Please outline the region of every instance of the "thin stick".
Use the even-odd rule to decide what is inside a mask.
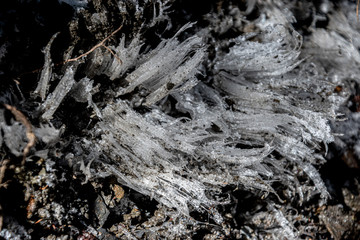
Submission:
[[[4,183],[3,184],[3,179],[5,176],[5,172],[7,168],[8,163],[9,165],[10,160],[6,159],[7,160],[3,160],[1,164],[0,171],[0,188],[5,187],[3,188],[7,188],[8,184],[9,181],[8,181]]]
[[[80,56],[70,59],[66,60],[64,63],[70,62],[77,61],[81,58],[88,55],[89,54],[98,48],[102,46],[106,48],[111,53],[119,60],[121,64],[122,62],[114,52],[103,44],[108,40],[108,39],[114,35],[119,31],[120,31],[123,26],[122,24],[120,27],[113,32],[107,37],[101,41],[101,42],[97,44],[88,51],[85,53],[80,55]]]
[[[26,146],[23,151],[23,156],[22,165],[26,164],[25,163],[26,157],[29,152],[31,147],[35,145],[36,138],[35,135],[32,130],[32,126],[31,124],[25,116],[25,115],[18,110],[14,107],[7,104],[4,104],[5,108],[9,110],[14,116],[16,120],[24,125],[26,129],[26,136],[28,140],[28,142]]]
[[[107,50],[117,59],[120,64],[122,64],[122,60],[108,47],[104,45],[102,46]]]
[[[117,60],[121,65],[122,63],[122,61],[111,49],[104,45],[105,41],[106,41],[115,34],[122,29],[123,25],[120,26],[120,27],[113,32],[107,37],[88,51],[85,53],[80,55],[80,56],[66,60],[60,63],[55,64],[55,66],[63,65],[64,64],[70,62],[78,61],[81,58],[88,55],[96,49],[100,47],[103,47],[109,51]],[[18,76],[18,78],[26,74],[38,73],[39,72],[44,68],[42,66],[41,68],[28,72],[23,73]]]
[[[3,188],[7,188],[9,180],[4,183],[2,183],[3,179],[4,178],[6,169],[8,164],[9,164],[10,160],[6,159],[7,160],[3,160],[1,164],[0,171],[0,188],[5,187]],[[3,222],[3,218],[2,207],[0,203],[0,231],[2,230]]]

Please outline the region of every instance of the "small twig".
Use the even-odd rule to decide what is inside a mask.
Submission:
[[[26,146],[23,151],[23,156],[22,165],[26,164],[25,163],[26,157],[29,152],[31,147],[35,145],[36,138],[35,135],[32,130],[32,126],[31,124],[25,116],[25,115],[18,110],[14,107],[7,104],[4,104],[5,108],[9,110],[14,116],[16,120],[24,125],[26,129],[26,136],[28,140],[28,142]]]
[[[7,168],[7,166],[10,161],[11,160],[5,159],[7,160],[3,160],[1,164],[0,171],[0,188],[5,187],[6,189],[9,181],[5,182],[6,183],[2,183],[3,180],[5,175],[5,172]],[[0,203],[0,231],[2,230],[3,222],[3,215],[2,210],[2,206]]]
[[[107,50],[116,58],[120,65],[121,64],[123,63],[121,59],[109,48],[104,44],[108,39],[114,35],[119,31],[122,29],[123,25],[121,25],[121,26],[104,39],[99,43],[93,47],[88,51],[85,53],[80,55],[80,56],[63,61],[64,62],[56,63],[55,66],[57,66],[62,65],[66,63],[71,62],[77,61],[83,57],[87,56],[89,54],[95,50],[100,47],[104,47]],[[18,76],[17,78],[19,78],[27,74],[32,74],[40,72],[43,68],[44,67],[42,67],[32,71],[23,73]]]
[[[8,181],[4,183],[3,184],[3,180],[5,176],[5,172],[7,168],[7,166],[10,161],[11,160],[6,159],[4,160],[3,160],[1,165],[0,168],[0,188],[5,187],[3,188],[7,188],[8,182],[10,181]]]
[[[120,63],[121,64],[122,62],[118,56],[110,49],[103,44],[108,40],[108,39],[114,35],[119,31],[120,31],[123,25],[121,25],[121,26],[104,39],[99,43],[97,44],[88,51],[85,53],[80,55],[80,56],[66,60],[64,63],[70,62],[77,61],[83,57],[84,57],[91,53],[95,50],[100,47],[103,47],[109,51],[110,51],[111,54],[115,56]]]
[[[111,53],[117,60],[120,64],[122,64],[122,60],[108,47],[104,45],[102,46]]]

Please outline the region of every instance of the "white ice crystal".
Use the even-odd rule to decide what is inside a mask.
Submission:
[[[58,0],[60,4],[61,3],[65,3],[71,6],[75,9],[86,7],[88,3],[88,0]]]
[[[53,115],[56,111],[62,101],[73,86],[75,82],[74,77],[75,72],[73,68],[74,67],[68,67],[64,75],[61,79],[59,83],[56,87],[54,91],[48,95],[41,107],[41,110],[45,112],[41,115],[44,120],[48,120],[51,119]]]
[[[52,37],[47,45],[43,51],[43,52],[45,56],[45,61],[40,77],[37,87],[33,93],[35,95],[39,95],[43,101],[45,99],[49,86],[49,81],[51,80],[52,74],[52,69],[53,65],[52,63],[50,49],[52,44],[58,33],[57,33],[52,36]]]
[[[325,161],[321,154],[322,146],[334,141],[328,122],[331,117],[335,116],[338,105],[344,100],[345,93],[334,96],[333,89],[341,80],[336,79],[351,75],[346,72],[350,69],[352,62],[360,63],[360,56],[357,50],[358,44],[354,44],[337,32],[336,23],[340,22],[351,39],[358,36],[342,15],[333,15],[330,20],[333,31],[315,29],[304,45],[302,35],[290,27],[295,18],[288,9],[266,8],[256,23],[261,32],[241,35],[230,40],[233,44],[225,51],[216,49],[209,73],[209,79],[200,82],[198,73],[207,56],[207,49],[203,37],[196,35],[179,38],[183,33],[195,24],[186,24],[171,39],[162,39],[156,48],[145,48],[141,33],[135,35],[127,44],[123,35],[118,46],[112,48],[121,61],[104,50],[97,49],[90,60],[90,66],[98,64],[98,68],[90,70],[93,74],[76,82],[74,78],[75,69],[69,67],[53,92],[49,94],[42,105],[43,119],[49,120],[68,93],[78,102],[88,102],[100,120],[83,140],[83,147],[101,159],[103,170],[96,173],[90,172],[91,164],[86,168],[87,178],[92,174],[99,176],[105,172],[115,175],[123,185],[149,196],[170,208],[175,208],[181,216],[188,216],[193,209],[201,212],[206,211],[218,223],[222,223],[222,217],[214,206],[228,203],[230,199],[213,197],[224,187],[230,185],[268,196],[269,193],[277,197],[279,202],[286,203],[273,186],[274,182],[281,184],[288,196],[299,196],[299,205],[318,193],[326,200],[328,193],[316,166]],[[289,239],[296,239],[298,235],[288,216],[281,208],[268,203],[269,219],[280,226],[280,230],[267,230],[275,238],[285,236]],[[115,86],[109,89],[107,99],[97,105],[91,96],[95,93],[93,75],[107,76]],[[51,63],[47,58],[40,82],[48,82]],[[309,184],[305,186],[298,180],[299,175],[307,176]],[[137,1],[132,1],[139,15],[143,10]],[[154,11],[154,21],[165,13]],[[255,1],[248,1],[249,11],[255,6]],[[339,69],[349,62],[346,70]],[[124,9],[119,1],[119,10]],[[283,3],[277,1],[278,7]]]
[[[267,26],[266,31],[256,37],[262,42],[250,41],[245,38],[239,38],[227,54],[216,58],[215,88],[203,83],[199,83],[195,76],[197,69],[205,54],[200,37],[191,37],[179,43],[177,35],[169,40],[165,40],[156,48],[140,58],[140,63],[131,63],[135,68],[125,79],[129,84],[118,89],[117,96],[135,93],[138,86],[144,89],[142,104],[150,108],[147,113],[141,114],[133,110],[131,101],[117,100],[107,106],[101,111],[102,119],[93,130],[101,135],[101,140],[97,144],[96,149],[101,149],[111,163],[104,163],[107,170],[117,176],[121,183],[144,194],[151,196],[164,205],[176,208],[180,213],[188,215],[190,206],[200,211],[208,211],[216,222],[221,222],[221,217],[215,210],[210,211],[215,204],[227,203],[228,199],[213,199],[205,193],[219,191],[221,187],[231,184],[240,186],[251,191],[258,190],[275,195],[282,201],[271,185],[274,180],[290,186],[292,194],[298,194],[301,202],[307,200],[309,196],[320,192],[325,199],[328,191],[314,165],[324,161],[321,155],[315,154],[315,150],[320,148],[320,142],[328,143],[334,140],[327,122],[327,118],[334,108],[330,101],[318,105],[319,99],[327,99],[326,92],[332,90],[332,85],[326,85],[317,74],[308,75],[308,61],[299,58],[302,40],[298,33],[282,25]],[[282,168],[289,163],[294,164],[311,179],[315,187],[310,195],[307,188],[301,188],[295,174]],[[176,101],[175,110],[191,117],[175,118],[160,109],[170,95]],[[188,82],[193,82],[185,93],[175,87]],[[274,210],[275,218],[285,226],[280,213]],[[232,100],[233,104],[230,108],[222,93]],[[290,236],[291,223],[286,223],[288,229],[286,235]],[[294,69],[301,64],[307,67]],[[116,74],[122,75],[125,68]],[[280,158],[273,155],[275,150]],[[136,56],[139,48],[135,47]],[[180,32],[189,26],[185,26]]]

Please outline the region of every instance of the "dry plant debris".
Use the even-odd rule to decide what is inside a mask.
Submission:
[[[86,56],[87,56],[98,48],[101,47],[103,47],[108,51],[118,60],[119,64],[122,64],[122,60],[108,47],[105,44],[105,42],[115,35],[118,32],[122,29],[123,25],[122,25],[119,27],[108,36],[105,38],[100,42],[93,47],[88,51],[83,54],[82,54],[77,57],[65,60],[64,63],[65,65],[65,63],[77,61]]]

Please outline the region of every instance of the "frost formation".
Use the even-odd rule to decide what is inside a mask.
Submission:
[[[257,31],[240,35],[232,40],[227,52],[220,50],[220,42],[212,64],[207,64],[208,50],[206,29],[198,29],[194,23],[186,24],[171,38],[162,40],[156,47],[145,47],[146,43],[140,33],[129,36],[122,36],[118,45],[110,47],[120,59],[121,63],[107,51],[99,48],[87,60],[90,66],[89,76],[75,81],[76,66],[69,64],[53,92],[47,93],[51,79],[59,76],[52,75],[52,67],[49,50],[51,43],[45,49],[45,65],[35,92],[41,96],[43,103],[39,109],[43,120],[50,120],[66,96],[72,96],[75,101],[87,102],[99,120],[80,142],[94,162],[87,171],[87,176],[96,177],[102,174],[114,174],[121,184],[151,197],[170,208],[175,208],[180,216],[189,216],[192,211],[206,212],[218,224],[222,224],[223,218],[216,208],[231,201],[225,196],[217,197],[224,186],[234,186],[251,191],[265,198],[270,194],[279,202],[287,201],[297,195],[301,204],[319,193],[325,200],[329,195],[316,167],[324,161],[322,150],[334,139],[327,121],[336,116],[338,107],[345,96],[332,94],[335,85],[348,73],[344,67],[360,61],[358,50],[359,41],[349,41],[358,37],[358,32],[354,31],[345,15],[333,14],[329,22],[334,31],[316,30],[305,43],[301,35],[291,27],[292,14],[275,7],[271,10],[266,10],[270,20],[257,20]],[[273,236],[286,236],[290,239],[296,239],[299,234],[284,210],[270,200],[268,207],[270,218],[284,229],[272,232]],[[107,99],[102,102],[93,98],[98,91],[93,85],[93,77],[103,74],[115,83],[107,89]],[[349,40],[334,30],[340,22]],[[199,32],[184,38],[184,32],[196,27]],[[309,185],[304,187],[299,181],[298,176],[309,178]],[[281,185],[284,193],[279,194],[273,186],[274,182]],[[82,5],[84,1],[63,1],[75,6]],[[5,136],[4,142],[8,145],[6,135],[8,126],[2,126]],[[266,217],[258,213],[251,221]],[[251,9],[255,1],[248,1]],[[212,74],[205,71],[206,66]]]

